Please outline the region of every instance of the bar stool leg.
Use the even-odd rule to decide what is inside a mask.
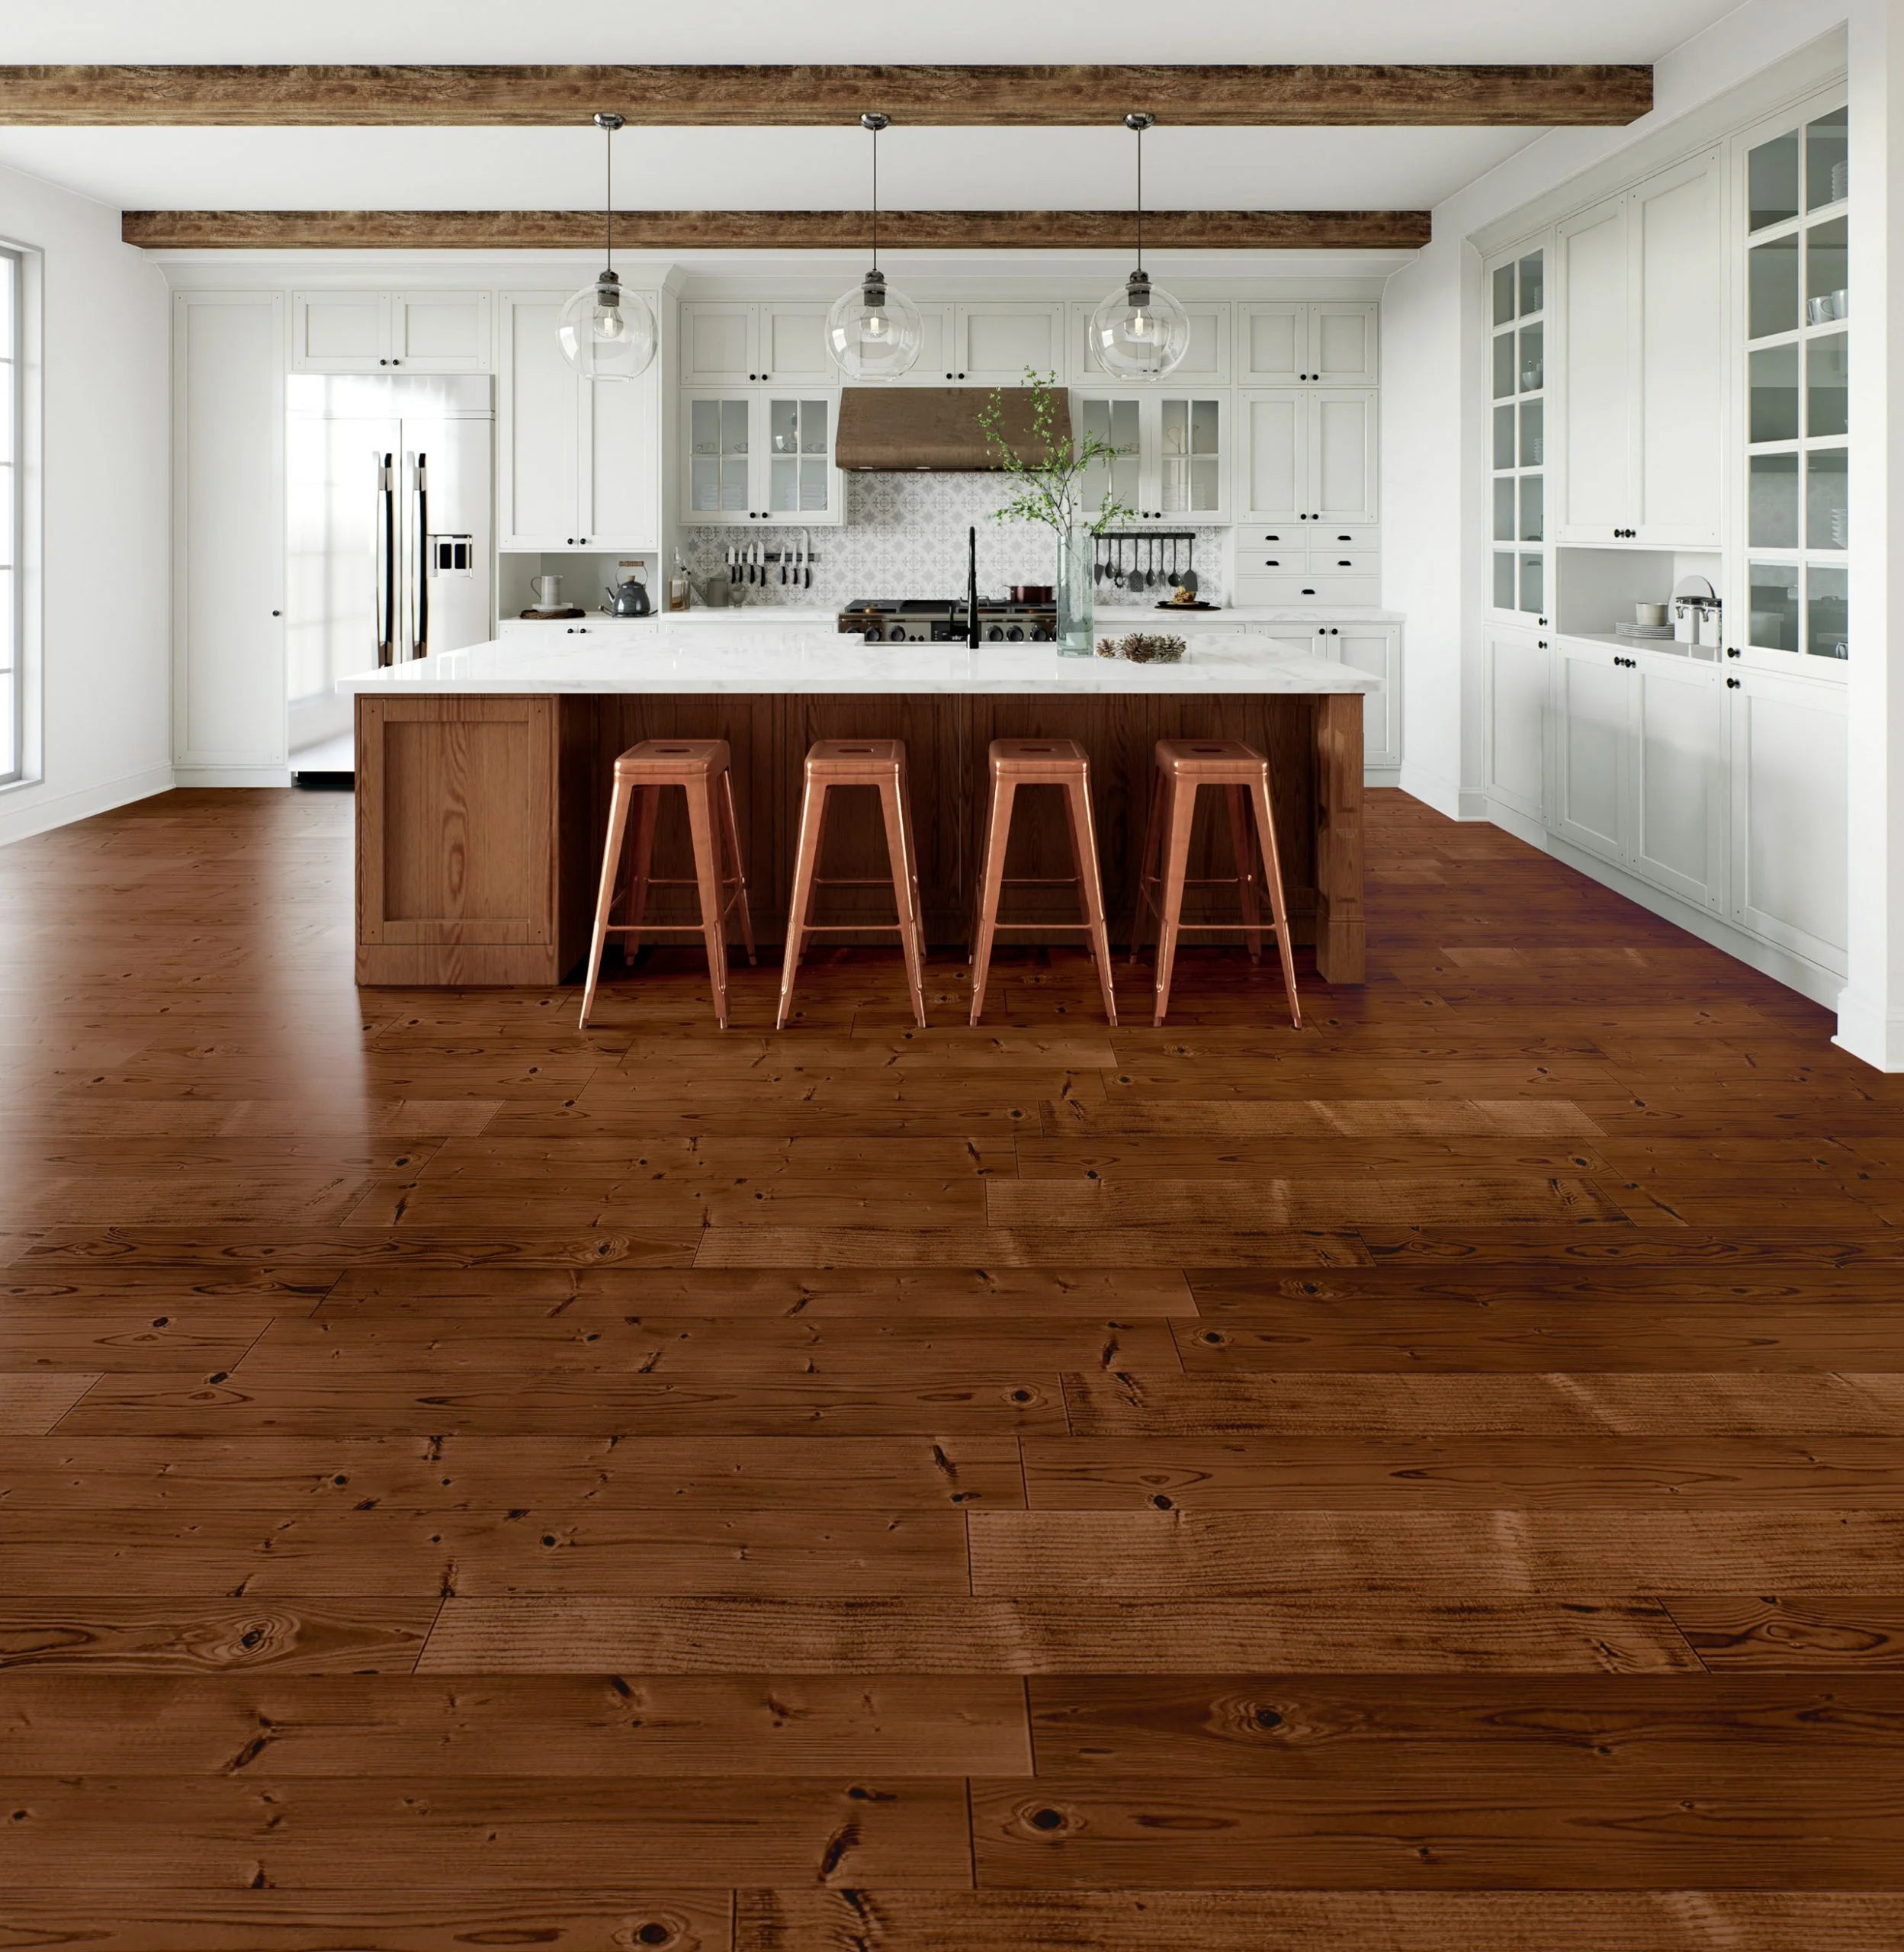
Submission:
[[[1065,782],[1064,788],[1073,854],[1089,933],[1087,938],[1098,973],[1109,1026],[1114,1029],[1117,1024],[1111,960],[1093,815],[1087,779]]]
[[[652,857],[662,791],[660,785],[637,786],[633,790],[634,838],[628,852],[627,878],[628,923],[633,926],[621,940],[624,964],[631,967],[639,949],[639,926],[644,922],[652,866]]]
[[[827,787],[808,781],[803,791],[796,861],[783,951],[782,982],[775,1029],[784,1029],[789,1011],[795,974],[801,952],[818,861]]]
[[[613,789],[585,990],[580,1016],[580,1027],[586,1029],[598,987],[601,960],[615,891],[616,874],[629,811],[630,791],[618,781]]]
[[[901,936],[916,1020],[920,1029],[926,1027],[923,984],[922,929],[918,910],[918,894],[913,862],[910,823],[906,810],[905,779],[903,772],[895,779],[881,779],[878,788],[885,820]]]
[[[1292,939],[1266,772],[1254,782],[1250,790],[1254,807],[1257,832],[1265,864],[1272,912],[1292,1026],[1299,1029],[1302,1021],[1293,959]]]
[[[1164,844],[1163,881],[1160,894],[1154,1025],[1161,1028],[1165,1019],[1179,933],[1197,788],[1195,783],[1172,779],[1165,793],[1166,835]]]
[[[1151,888],[1157,872],[1159,850],[1161,845],[1164,779],[1161,769],[1153,772],[1142,860],[1138,881],[1137,900],[1132,920],[1130,964],[1135,967],[1139,960],[1143,938],[1143,926],[1151,900]]]
[[[981,872],[977,923],[972,952],[972,999],[968,1022],[974,1028],[978,1025],[987,987],[996,928],[1016,784],[1010,779],[994,777],[989,798],[986,846]]]
[[[731,865],[740,923],[750,966],[757,965],[756,946],[751,921],[744,866],[742,859],[730,772],[724,769],[721,776],[720,817],[727,851]]]
[[[686,792],[704,938],[717,1023],[724,1030],[728,1027],[727,972],[718,831],[714,798],[711,782],[704,778],[687,785]]]
[[[1262,937],[1256,875],[1256,847],[1249,828],[1249,789],[1241,785],[1222,789],[1227,807],[1232,847],[1250,959],[1254,963],[1261,962]]]

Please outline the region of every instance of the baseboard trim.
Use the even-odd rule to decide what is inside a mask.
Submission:
[[[1475,817],[1464,809],[1463,796],[1455,780],[1429,774],[1419,767],[1411,766],[1405,759],[1398,771],[1395,783],[1406,793],[1449,819],[1457,820]]]
[[[1854,991],[1848,984],[1838,996],[1838,1029],[1832,1041],[1851,1055],[1878,1070],[1890,1073],[1904,1072],[1904,1013],[1887,1013],[1882,1005]]]
[[[1839,1010],[1844,980],[1842,975],[1751,935],[1730,923],[1646,882],[1552,834],[1540,823],[1498,802],[1489,802],[1488,819],[1503,830],[1697,938],[1829,1010]]]
[[[178,765],[173,769],[173,777],[178,788],[291,788],[291,772],[287,763],[274,768],[247,766]]]
[[[24,840],[170,790],[175,783],[172,768],[162,765],[78,791],[47,797],[37,797],[41,782],[31,782],[0,796],[0,845]]]

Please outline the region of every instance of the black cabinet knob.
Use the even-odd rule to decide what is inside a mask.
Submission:
[[[272,617],[275,618],[281,615],[281,611],[275,608],[270,613]]]
[[[1548,640],[1543,639],[1537,640],[1537,647],[1543,648],[1548,648]]]
[[[1729,676],[1726,681],[1728,688],[1736,690],[1742,688],[1742,682],[1735,677]]]
[[[1740,659],[1742,656],[1742,651],[1735,647],[1728,647],[1726,653],[1728,658],[1732,660]]]

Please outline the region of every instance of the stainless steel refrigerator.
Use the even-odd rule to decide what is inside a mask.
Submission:
[[[491,573],[492,385],[486,376],[295,375],[287,378],[287,648],[291,761],[350,730],[350,702],[333,691],[338,677],[487,640],[493,635]]]

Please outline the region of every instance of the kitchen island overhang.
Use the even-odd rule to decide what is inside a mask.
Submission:
[[[1186,661],[1174,666],[1061,657],[1044,646],[872,645],[826,632],[701,628],[548,644],[512,638],[339,681],[356,700],[356,978],[367,987],[554,986],[569,978],[586,952],[615,756],[646,737],[721,737],[727,740],[756,924],[767,942],[783,929],[805,751],[818,738],[900,738],[907,744],[928,941],[939,946],[967,942],[983,814],[987,748],[993,737],[1071,736],[1089,751],[1106,901],[1119,939],[1129,941],[1155,740],[1164,737],[1241,738],[1267,753],[1292,915],[1325,981],[1363,980],[1362,697],[1377,681],[1332,661],[1280,653],[1260,640],[1193,637]],[[1035,800],[1013,852],[1012,874],[1057,878],[1072,872],[1061,817],[1042,818]],[[876,878],[885,862],[878,822],[843,815],[829,828],[827,873]],[[1206,819],[1192,875],[1229,872],[1227,828]],[[1032,921],[1074,920],[1069,888],[1020,891]],[[657,836],[657,874],[686,872],[686,836],[665,817]],[[886,919],[862,891],[836,894],[840,920]],[[1205,903],[1199,920],[1232,920],[1221,903]],[[1074,949],[1074,932],[1050,938]]]

